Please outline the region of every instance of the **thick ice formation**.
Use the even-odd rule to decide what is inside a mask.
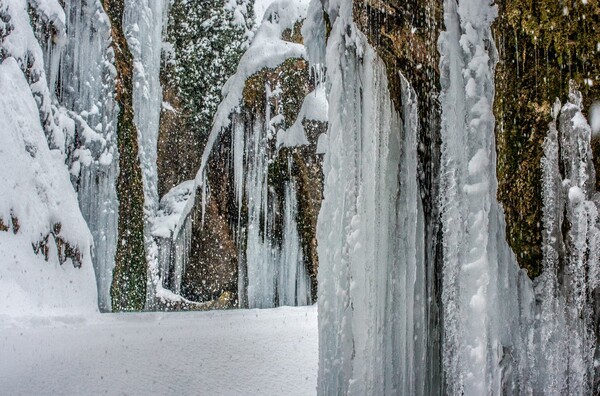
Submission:
[[[439,195],[443,244],[442,263],[426,263],[423,258],[423,214],[416,170],[418,123],[410,116],[419,104],[407,80],[402,80],[402,109],[394,109],[389,96],[385,66],[354,25],[350,0],[324,2],[333,25],[327,44],[326,59],[330,124],[321,148],[325,153],[325,197],[318,222],[319,261],[320,394],[536,394],[591,394],[595,371],[594,300],[598,284],[597,211],[590,146],[591,130],[581,112],[581,100],[575,92],[560,113],[560,130],[554,121],[545,145],[544,174],[544,274],[533,284],[518,264],[506,241],[503,213],[496,199],[497,191],[493,104],[496,54],[490,27],[497,8],[480,0],[445,1],[444,8],[445,30],[439,39],[442,125],[441,185]],[[428,316],[436,303],[423,279],[428,269],[441,264],[442,271],[435,274],[441,285],[439,323],[431,323]],[[322,63],[322,33],[311,31],[307,51]],[[309,15],[312,29],[322,29],[319,15]],[[563,210],[571,227],[563,237]],[[431,354],[436,341],[442,344],[441,356]],[[312,12],[322,12],[316,0],[311,5]],[[442,369],[439,379],[431,367]],[[559,168],[559,133],[562,164]],[[438,339],[433,327],[442,329]]]
[[[402,109],[396,109],[390,98],[385,66],[350,20],[339,17],[333,25],[327,51],[327,81],[330,85],[328,147],[324,161],[325,193],[317,227],[319,246],[319,318],[320,342],[319,394],[429,394],[432,381],[425,369],[429,344],[427,287],[425,283],[424,234],[424,216],[418,188],[417,164],[418,102],[414,91],[404,78],[402,85]]]
[[[497,58],[490,27],[497,10],[487,2],[465,0],[457,3],[450,1],[444,2],[446,31],[440,37],[442,105],[442,180],[441,197],[443,234],[442,323],[444,329],[442,343],[442,359],[447,393],[469,395],[519,392],[519,387],[524,385],[517,365],[526,346],[522,337],[521,314],[527,316],[531,309],[531,284],[518,268],[514,256],[505,239],[503,215],[496,200],[497,189],[494,126],[492,107],[494,92],[493,70]]]
[[[134,114],[134,121],[138,131],[139,156],[142,172],[144,191],[144,235],[148,268],[147,308],[152,308],[159,282],[158,278],[159,266],[158,248],[152,234],[153,220],[159,208],[157,162],[157,147],[159,126],[162,103],[162,88],[160,82],[160,74],[161,58],[163,42],[162,37],[168,21],[169,2],[158,0],[129,0],[125,2],[124,27],[128,43],[134,62],[133,100]]]

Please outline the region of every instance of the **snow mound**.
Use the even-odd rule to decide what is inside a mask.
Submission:
[[[3,259],[0,265],[0,314],[15,315],[44,314],[48,311],[71,313],[96,310],[97,300],[96,289],[90,255],[91,235],[81,214],[62,153],[58,150],[50,150],[39,120],[39,111],[27,81],[14,58],[7,58],[0,66],[0,117],[3,121],[0,125],[0,164],[0,255]]]
[[[291,147],[305,145],[309,144],[308,140],[306,136],[303,124],[303,120],[310,120],[322,122],[327,122],[328,118],[328,104],[324,87],[321,86],[306,96],[296,120],[292,126],[285,131],[279,130],[277,134],[277,147]]]
[[[180,224],[181,214],[185,209],[188,201],[193,191],[195,183],[193,179],[182,183],[172,188],[161,200],[159,210],[155,219],[152,232],[153,236],[164,238],[169,238],[177,234]]]

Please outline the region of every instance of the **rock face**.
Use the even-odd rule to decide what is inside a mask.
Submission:
[[[541,169],[540,162],[543,152],[543,144],[552,116],[552,107],[557,98],[564,103],[569,93],[569,80],[575,81],[583,96],[583,112],[587,115],[592,102],[600,98],[600,53],[598,49],[600,34],[597,27],[600,23],[600,7],[597,2],[570,1],[565,3],[540,1],[502,0],[498,2],[499,14],[494,26],[495,39],[499,54],[499,60],[496,71],[496,98],[495,105],[498,164],[499,198],[504,207],[507,224],[507,238],[521,266],[527,270],[531,278],[537,277],[542,272],[542,224]],[[600,144],[596,139],[593,143],[595,165],[599,167]]]
[[[144,309],[146,298],[146,288],[147,266],[144,242],[144,195],[141,168],[138,153],[138,133],[134,123],[133,102],[133,58],[123,31],[122,22],[125,5],[123,0],[106,0],[104,6],[111,23],[116,72],[116,99],[120,109],[118,119],[117,138],[119,154],[119,176],[117,182],[117,195],[119,200],[118,241],[111,293],[112,299],[112,310],[117,311],[138,311]]]
[[[315,230],[322,192],[321,157],[316,151],[319,135],[326,131],[326,124],[309,105],[316,100],[304,98],[315,88],[307,63],[302,58],[286,56],[287,46],[281,45],[282,52],[266,50],[270,42],[258,39],[259,62],[269,65],[252,71],[255,58],[242,61],[227,90],[240,101],[237,106],[222,111],[220,117],[228,120],[229,125],[218,131],[220,136],[205,152],[206,163],[202,164],[198,150],[207,144],[206,125],[195,125],[190,107],[205,100],[195,89],[178,84],[193,72],[195,66],[166,61],[163,73],[164,98],[159,145],[159,189],[163,195],[167,190],[181,188],[203,167],[201,188],[190,196],[191,208],[182,211],[181,226],[189,228],[190,236],[183,250],[182,260],[185,264],[172,263],[171,267],[181,271],[180,284],[174,288],[191,301],[207,301],[226,296],[241,306],[264,306],[305,304],[316,296],[316,273],[318,265]],[[276,7],[265,28],[256,32],[260,36],[273,35],[272,40],[292,43],[293,53],[300,54],[302,47],[301,24],[296,19],[279,23],[280,16]],[[189,30],[186,37],[177,31],[172,31],[176,55],[178,45],[184,55],[186,41],[196,42],[198,51],[205,51],[201,29],[195,32]],[[167,216],[173,214],[166,199],[163,212]],[[183,22],[174,18],[173,25],[178,26]],[[278,268],[287,262],[291,269]],[[295,7],[282,1],[282,7]],[[225,98],[225,108],[232,99]],[[180,238],[177,230],[172,238]],[[297,135],[305,138],[295,142]],[[230,60],[228,67],[238,62]],[[299,283],[295,277],[303,274]],[[285,135],[292,128],[296,132]]]

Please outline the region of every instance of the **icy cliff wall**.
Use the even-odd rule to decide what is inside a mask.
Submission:
[[[300,29],[306,10],[305,5],[295,1],[279,1],[271,5],[249,48],[242,57],[235,73],[226,83],[223,90],[224,98],[217,111],[192,194],[186,195],[189,182],[185,182],[174,188],[165,196],[155,234],[161,238],[161,249],[174,259],[170,265],[177,273],[169,279],[180,279],[181,285],[173,285],[187,298],[204,301],[217,298],[225,292],[242,307],[265,307],[307,304],[315,297],[317,261],[315,227],[321,196],[320,154],[317,153],[317,142],[325,127],[327,103],[322,89],[315,91],[314,81],[304,55]],[[190,230],[191,236],[183,246],[184,252],[179,254],[179,237],[184,242]],[[189,201],[186,205],[173,204],[181,198]],[[177,211],[182,219],[171,222]],[[167,243],[170,234],[174,243]]]
[[[348,1],[311,3],[309,53],[313,63],[326,64],[330,120],[324,167],[325,185],[324,200],[318,223],[319,261],[320,394],[532,394],[593,394],[595,390],[595,295],[597,291],[596,206],[590,180],[594,178],[588,125],[581,112],[581,99],[575,91],[561,111],[562,141],[554,135],[545,146],[551,159],[544,163],[550,187],[544,189],[545,230],[544,262],[546,286],[533,282],[521,268],[507,241],[503,212],[497,200],[496,156],[493,108],[495,89],[494,73],[498,57],[490,28],[498,10],[485,1],[444,2],[444,30],[439,37],[439,65],[432,68],[439,83],[439,128],[429,126],[433,118],[424,121],[418,108],[429,101],[421,87],[419,73],[404,72],[402,45],[385,34],[382,40],[361,33],[362,18],[382,14],[381,32],[387,29],[386,19],[398,17],[398,9],[369,3],[366,8]],[[439,229],[438,250],[426,248]],[[561,226],[563,210],[571,231]],[[425,135],[431,147],[422,147]],[[438,210],[423,210],[433,203]],[[552,264],[560,254],[562,264]],[[433,234],[426,233],[432,223]]]
[[[32,3],[17,0],[0,3],[0,77],[2,133],[1,160],[3,164],[0,178],[2,186],[0,217],[0,249],[3,257],[0,279],[2,294],[2,314],[20,315],[27,314],[35,315],[53,313],[68,314],[97,311],[97,297],[92,264],[92,236],[79,209],[75,190],[71,184],[68,163],[75,167],[82,158],[74,150],[74,140],[82,120],[54,101],[50,90],[46,70],[53,70],[46,46],[40,45],[39,34],[51,43],[64,43],[66,18],[62,8],[56,2]],[[37,22],[40,30],[33,32]]]
[[[149,231],[158,206],[156,158],[158,123],[162,101],[159,77],[162,47],[162,35],[169,3],[154,1],[129,3],[121,1],[102,3],[96,0],[55,2],[33,1],[6,3],[3,56],[13,56],[23,64],[40,109],[40,118],[51,148],[63,152],[65,166],[70,172],[71,181],[78,194],[79,206],[93,236],[91,256],[96,274],[99,308],[104,311],[111,310],[116,302],[116,309],[142,309],[146,304],[146,283],[156,272],[156,249]],[[118,300],[111,300],[111,293],[118,296]],[[155,290],[149,287],[149,297]]]

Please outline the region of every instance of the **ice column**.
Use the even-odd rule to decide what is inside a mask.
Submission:
[[[524,273],[519,270],[512,252],[505,241],[504,220],[496,199],[497,190],[494,127],[492,108],[494,93],[493,73],[496,60],[496,52],[491,35],[490,26],[496,14],[496,8],[486,1],[474,0],[462,0],[458,4],[454,1],[444,1],[446,31],[442,33],[439,42],[440,53],[442,124],[441,204],[443,240],[442,306],[442,363],[447,394],[460,394],[469,395],[519,393],[519,387],[525,386],[528,367],[522,364],[526,361],[526,337],[523,333],[530,324],[532,297],[531,284]]]
[[[162,35],[168,21],[169,2],[161,0],[148,0],[138,1],[128,0],[125,4],[124,24],[128,43],[134,59],[134,90],[133,95],[134,119],[138,132],[139,156],[143,178],[145,202],[144,208],[145,220],[144,231],[148,269],[147,308],[152,308],[158,282],[158,249],[155,241],[151,234],[153,220],[157,213],[159,202],[157,183],[157,149],[158,133],[162,103],[162,88],[160,84],[160,72],[162,43]]]
[[[544,235],[543,244],[543,271],[536,286],[536,293],[540,302],[536,324],[538,344],[535,345],[537,365],[533,380],[536,387],[544,386],[547,395],[576,394],[589,394],[593,388],[595,364],[594,355],[597,349],[594,331],[594,308],[599,278],[599,239],[597,197],[594,184],[595,174],[590,143],[591,129],[581,111],[581,94],[572,86],[568,101],[563,107],[557,99],[553,109],[553,117],[544,145],[544,156],[542,160],[544,209],[543,214]]]
[[[396,109],[390,97],[385,65],[348,17],[349,9],[342,6],[332,28],[327,50],[327,75],[329,110],[328,146],[324,161],[325,191],[317,228],[319,256],[319,333],[320,339],[319,394],[381,395],[390,394],[423,395],[429,393],[427,386],[431,382],[426,367],[429,339],[424,253],[424,217],[419,190],[417,169],[418,103],[415,92],[401,75],[402,109]]]
[[[304,264],[302,248],[296,220],[298,203],[296,193],[295,181],[291,181],[286,183],[285,189],[283,237],[280,256],[280,265],[278,269],[278,275],[277,292],[279,305],[293,306],[310,304],[310,281]],[[288,170],[291,166],[291,159],[289,159]]]

